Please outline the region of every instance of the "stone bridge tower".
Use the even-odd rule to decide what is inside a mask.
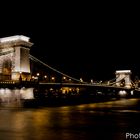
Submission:
[[[120,70],[116,71],[115,75],[116,73],[116,86],[121,86],[123,80],[123,84],[125,84],[123,86],[127,88],[131,88],[132,86],[131,77],[130,79],[131,71],[129,70]]]
[[[30,66],[29,53],[30,49],[33,44],[28,40],[31,38],[21,35],[15,35],[10,37],[0,38],[0,80],[4,81],[7,80],[19,80],[19,78],[22,78],[22,80],[29,80],[30,78]]]

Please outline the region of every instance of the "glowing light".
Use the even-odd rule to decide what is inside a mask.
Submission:
[[[10,103],[17,101],[18,101],[22,98],[20,98],[20,94],[18,89],[14,90],[13,90],[6,88],[5,89],[1,88],[0,91],[0,99],[2,103],[8,103],[12,102]]]
[[[44,77],[45,78],[47,78],[46,74]]]
[[[134,95],[134,91],[131,91],[131,95]]]
[[[2,38],[0,38],[0,43],[2,43],[12,41],[22,40],[23,41],[29,42],[29,37],[28,37],[21,35],[16,35],[14,36]]]
[[[122,91],[119,91],[119,95],[122,96],[124,96],[128,93],[124,90],[120,90]]]
[[[64,81],[66,78],[67,77],[63,77]]]
[[[34,77],[36,76],[32,76],[32,79],[36,78]]]
[[[38,76],[41,74],[37,73],[37,77]]]
[[[55,77],[50,78],[53,80],[55,80]]]
[[[80,81],[83,82],[83,80],[84,79],[80,78]]]
[[[131,70],[119,70],[115,72],[117,73],[115,74],[122,73],[131,73]]]
[[[34,99],[33,90],[33,88],[22,88],[20,91],[21,99]]]
[[[30,69],[27,67],[22,67],[22,68],[18,66],[16,67],[15,68],[14,72],[17,72],[22,73],[23,72],[30,73]]]

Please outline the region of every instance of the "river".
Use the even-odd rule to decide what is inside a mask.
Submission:
[[[111,101],[96,103],[85,104],[69,106],[55,107],[26,108],[20,106],[4,105],[0,105],[0,140],[96,140],[100,139],[105,140],[122,140],[126,139],[126,133],[131,133],[135,134],[140,132],[140,99],[137,98],[127,99],[122,98],[122,99],[115,101]]]

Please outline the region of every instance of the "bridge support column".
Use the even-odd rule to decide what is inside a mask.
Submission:
[[[125,88],[131,88],[132,85],[130,75],[131,75],[131,71],[129,70],[119,70],[121,71],[116,71],[115,75],[116,73],[116,86],[121,86],[123,85],[120,84],[125,84],[122,86],[127,87]],[[123,82],[125,83],[122,83]]]
[[[30,66],[29,53],[30,49],[33,44],[33,43],[30,42],[28,37],[21,35],[18,35],[9,37],[1,38],[0,39],[0,72],[2,76],[0,77],[2,77],[8,73],[10,76],[12,81],[13,80],[19,80],[22,76],[22,80],[27,80],[31,78],[30,75]],[[2,78],[1,80],[7,80]],[[7,72],[9,69],[9,73]],[[5,73],[4,71],[5,69]]]
[[[127,74],[125,78],[125,87],[130,88],[131,88],[132,85],[130,77],[130,74]]]
[[[30,68],[29,53],[29,48],[26,48],[26,46],[18,46],[16,47],[15,48],[15,58],[14,60],[15,68],[12,72],[12,80],[19,80],[20,76],[21,76],[23,80],[24,80],[28,79],[27,80],[31,78],[30,75]]]

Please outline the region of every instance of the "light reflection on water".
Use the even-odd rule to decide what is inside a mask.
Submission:
[[[22,99],[33,99],[34,98],[33,95],[33,88],[26,88],[24,87],[20,89],[14,88],[16,89],[1,88],[0,89],[0,102],[5,103],[18,102]]]
[[[134,133],[140,132],[139,117],[140,119],[140,99],[123,99],[116,101],[111,101],[99,103],[95,103],[78,105],[71,106],[55,107],[30,108],[17,107],[11,106],[0,106],[0,139],[3,140],[60,140],[73,140],[77,139],[82,140],[86,140],[90,139],[92,140],[97,139],[95,140],[102,139],[113,139],[118,140],[125,139],[125,133],[128,132],[136,132]]]

